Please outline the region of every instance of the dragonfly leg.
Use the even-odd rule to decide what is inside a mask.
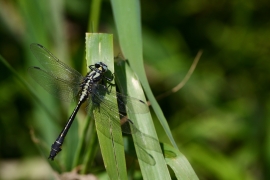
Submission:
[[[95,69],[95,65],[90,65],[88,66],[91,71],[93,71]]]
[[[111,73],[111,77],[104,76],[105,79],[109,82],[111,82],[114,78],[115,80],[115,76],[114,73]]]

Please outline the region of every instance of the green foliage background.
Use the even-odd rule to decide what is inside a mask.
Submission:
[[[270,106],[269,83],[270,30],[269,11],[270,5],[268,1],[242,0],[217,1],[195,0],[148,1],[144,0],[141,4],[141,11],[145,67],[154,94],[158,95],[172,88],[183,79],[199,49],[203,49],[203,55],[194,73],[186,85],[178,92],[159,101],[180,150],[188,159],[200,179],[270,179],[270,137],[269,110]],[[85,49],[85,34],[92,19],[99,18],[99,26],[93,23],[93,28],[100,32],[113,33],[115,37],[115,56],[120,52],[110,2],[106,0],[102,2],[100,9],[90,9],[92,1],[74,1],[70,0],[54,1],[37,1],[33,0],[21,1],[10,1],[0,0],[0,53],[23,79],[27,80],[38,94],[54,118],[44,119],[45,109],[37,104],[29,90],[17,80],[12,72],[1,63],[0,68],[0,164],[4,165],[12,160],[19,164],[32,164],[31,168],[43,167],[39,152],[30,137],[29,129],[34,129],[39,136],[43,136],[42,131],[51,132],[51,137],[44,137],[46,143],[50,145],[61,129],[60,125],[56,126],[54,121],[64,123],[69,115],[68,108],[56,105],[57,101],[34,83],[29,77],[26,70],[30,66],[40,66],[30,53],[29,45],[34,42],[42,44],[55,54],[61,60],[82,72],[86,72],[84,56]],[[100,17],[90,17],[92,11],[100,11]],[[164,133],[159,133],[160,138],[165,142],[169,143]],[[17,170],[18,177],[25,177],[24,173]],[[4,177],[5,171],[0,170],[0,178]],[[161,128],[157,120],[156,123],[157,130]],[[96,170],[97,174],[103,172]]]

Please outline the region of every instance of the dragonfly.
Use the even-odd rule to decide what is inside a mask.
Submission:
[[[84,76],[76,70],[70,67],[66,64],[62,62],[51,53],[51,52],[41,45],[35,43],[30,45],[30,49],[36,58],[44,68],[36,67],[31,67],[27,70],[32,78],[49,93],[63,101],[74,101],[74,99],[78,99],[78,103],[69,118],[65,126],[52,145],[48,159],[54,160],[57,154],[62,150],[61,148],[65,138],[74,120],[76,115],[82,104],[86,102],[90,108],[88,109],[94,109],[97,115],[96,122],[100,124],[98,130],[103,133],[106,137],[110,138],[110,134],[106,133],[105,129],[109,128],[108,123],[108,117],[113,123],[112,128],[121,125],[121,131],[117,133],[133,134],[134,143],[140,148],[137,154],[138,158],[151,165],[155,165],[155,161],[153,157],[145,151],[145,149],[152,150],[161,153],[158,140],[140,131],[134,124],[132,120],[127,117],[127,113],[142,114],[149,112],[149,109],[147,105],[144,101],[110,90],[111,81],[114,79],[113,74],[109,78],[106,72],[109,71],[107,66],[104,62],[99,62],[89,66],[88,67],[90,71]],[[114,129],[112,130],[119,131],[118,129]],[[121,144],[123,142],[115,142]]]

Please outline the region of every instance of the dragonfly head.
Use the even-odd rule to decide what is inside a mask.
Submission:
[[[97,62],[99,63],[95,63],[95,68],[99,70],[101,73],[105,73],[108,69],[107,65],[102,62]]]

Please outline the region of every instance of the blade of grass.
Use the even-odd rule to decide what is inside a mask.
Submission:
[[[136,133],[132,134],[135,144],[136,153],[139,159],[140,166],[144,179],[153,179],[157,180],[171,179],[162,153],[154,127],[150,112],[142,114],[138,113],[136,114],[132,113],[128,113],[128,116],[134,124],[142,133]],[[116,78],[118,86],[122,93],[130,95],[146,102],[144,94],[137,77],[125,61],[118,61],[116,68]],[[150,161],[152,156],[154,164],[149,163],[148,159]],[[136,113],[136,107],[133,107]],[[146,143],[145,147],[143,142],[147,142]]]
[[[114,129],[110,129],[111,122],[109,116],[105,117],[108,121],[106,125],[108,125],[106,128],[102,122],[104,118],[104,114],[100,114],[96,109],[93,114],[97,130],[97,133],[100,145],[101,151],[107,172],[111,179],[127,179],[127,174],[126,169],[123,143],[122,134],[117,132],[121,132],[120,121],[119,122],[119,126],[114,128],[118,128],[118,131],[114,131]],[[115,71],[113,65],[114,60],[113,53],[113,36],[110,34],[86,33],[86,55],[87,65],[89,66],[101,61],[106,64],[111,72]],[[121,143],[119,144],[113,141],[116,140]],[[108,138],[107,134],[108,134],[112,137]]]
[[[172,168],[178,180],[199,180],[199,179],[188,161],[185,156],[172,146],[165,144],[163,144],[163,148],[165,156],[166,161],[168,165]]]
[[[100,10],[101,4],[102,1],[100,0],[92,0],[90,11],[90,17],[87,19],[89,19],[88,26],[88,32],[93,32],[93,33],[98,31],[99,23]]]
[[[135,0],[128,0],[130,1],[122,0],[112,0],[111,2],[116,25],[120,43],[123,54],[125,58],[129,60],[131,66],[138,76],[147,96],[150,101],[155,112],[163,128],[174,147],[178,149],[166,120],[162,111],[153,95],[149,85],[147,79],[144,69],[143,62],[142,43],[142,39],[140,17],[140,5],[139,1]]]

